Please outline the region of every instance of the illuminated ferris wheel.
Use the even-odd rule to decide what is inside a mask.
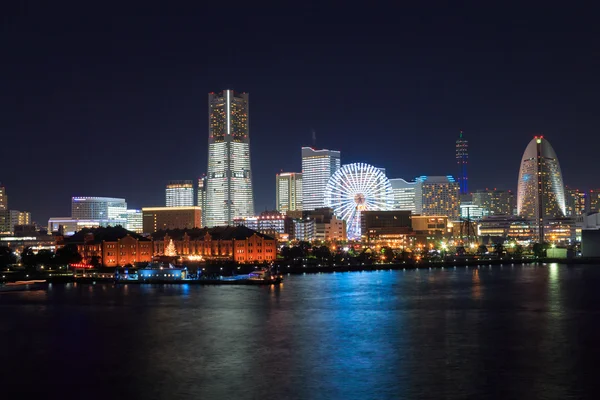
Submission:
[[[325,205],[332,208],[336,217],[346,221],[347,229],[347,235],[349,239],[361,239],[361,211],[391,210],[393,206],[393,193],[391,184],[381,169],[365,163],[354,163],[342,166],[329,180],[325,192]]]

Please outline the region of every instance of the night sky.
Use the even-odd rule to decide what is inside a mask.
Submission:
[[[316,146],[341,150],[342,163],[365,162],[386,168],[389,178],[457,174],[453,145],[461,128],[470,143],[470,189],[490,187],[516,189],[519,160],[532,135],[543,134],[556,150],[567,185],[586,189],[599,186],[597,157],[600,146],[600,34],[595,9],[550,8],[546,2],[538,6],[496,9],[482,4],[460,7],[431,3],[422,9],[410,7],[353,9],[341,1],[334,6],[310,5],[300,2],[265,8],[206,7],[175,9],[123,2],[116,8],[93,8],[75,3],[59,8],[54,4],[23,3],[1,13],[0,103],[1,164],[0,180],[7,188],[10,209],[31,211],[36,222],[45,225],[50,216],[69,216],[71,195],[125,197],[131,208],[164,204],[164,185],[170,179],[195,179],[207,170],[207,93],[229,88],[250,93],[250,136],[256,212],[275,207],[275,174],[279,171],[301,171],[300,147],[313,144],[311,130],[316,130]]]

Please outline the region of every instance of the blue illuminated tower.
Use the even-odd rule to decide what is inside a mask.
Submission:
[[[468,140],[463,138],[463,133],[464,132],[460,131],[460,135],[456,142],[456,155],[457,163],[459,168],[458,173],[458,181],[460,189],[460,194],[468,194],[468,178],[467,174],[468,158]]]

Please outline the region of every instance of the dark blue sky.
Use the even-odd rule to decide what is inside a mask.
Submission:
[[[250,93],[251,149],[257,212],[274,206],[274,174],[280,170],[301,171],[300,146],[311,144],[311,129],[317,132],[317,146],[342,150],[342,163],[361,161],[387,168],[389,178],[455,174],[454,142],[461,128],[470,142],[470,189],[493,187],[515,189],[521,154],[534,134],[544,134],[556,149],[567,185],[585,188],[600,186],[596,158],[600,144],[600,32],[595,18],[598,10],[525,6],[497,8],[479,4],[460,7],[429,3],[425,8],[399,6],[387,8],[350,9],[345,2],[329,6],[296,2],[275,7],[169,9],[145,3],[93,9],[22,2],[2,15],[0,79],[0,126],[2,149],[0,180],[7,188],[11,208],[31,211],[35,220],[44,225],[50,216],[68,216],[71,195],[124,196],[132,208],[164,204],[164,184],[171,179],[195,179],[207,170],[207,92],[229,88]]]

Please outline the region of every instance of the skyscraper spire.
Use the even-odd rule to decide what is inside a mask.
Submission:
[[[460,190],[460,194],[468,194],[468,178],[467,174],[468,158],[468,140],[463,139],[463,131],[460,129],[459,138],[456,142],[456,156],[458,168],[458,175],[457,180],[459,184]]]

